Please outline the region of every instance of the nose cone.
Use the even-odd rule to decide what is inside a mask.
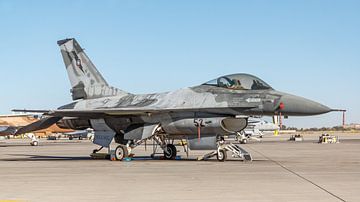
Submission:
[[[303,98],[298,96],[287,94],[286,94],[281,97],[280,102],[283,103],[282,109],[279,110],[285,115],[302,116],[304,116],[315,115],[327,113],[331,111],[331,109],[330,108],[326,106],[308,99]]]

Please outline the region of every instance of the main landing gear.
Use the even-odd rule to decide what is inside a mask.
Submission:
[[[128,157],[129,153],[128,154],[128,149],[126,145],[118,145],[116,148],[114,154],[115,152],[115,156],[116,160],[120,160],[120,161],[127,157]]]
[[[220,149],[218,150],[216,156],[217,154],[217,160],[221,162],[222,162],[226,161],[227,157],[227,153],[226,150],[222,149]]]
[[[101,147],[98,149],[94,149],[91,155],[90,156],[94,159],[103,159],[118,160],[120,161],[128,157],[131,151],[131,148],[128,148],[127,145],[118,144],[115,149],[116,150],[111,150],[110,145],[108,147],[108,152],[106,153],[98,153],[105,147]]]
[[[155,136],[150,137],[147,139],[135,141],[128,141],[127,145],[123,144],[117,144],[117,145],[114,150],[111,149],[109,144],[109,147],[107,157],[108,157],[112,160],[117,160],[121,161],[130,156],[131,156],[131,151],[136,147],[140,145],[146,141],[147,140],[152,140],[154,144],[153,145],[153,152],[151,155],[152,158],[155,158],[155,155],[161,154],[165,160],[172,160],[176,158],[177,153],[177,149],[173,143],[173,141],[167,139],[166,140],[164,136],[157,135],[153,135]],[[93,150],[92,157],[95,158],[100,155],[101,156],[98,152],[104,148],[102,147],[98,149]],[[159,148],[162,150],[162,153],[156,153]]]
[[[175,159],[177,152],[177,151],[176,147],[172,144],[167,144],[164,150],[164,158],[168,160]]]
[[[175,142],[172,140],[166,139],[164,136],[160,135],[155,135],[152,139],[155,144],[153,144],[153,152],[151,155],[152,159],[153,157],[154,159],[156,154],[160,154],[162,153],[157,153],[158,147],[159,146],[163,151],[163,156],[165,160],[174,160],[176,157],[177,153],[177,149],[173,143]]]
[[[151,154],[151,158],[155,158],[155,155],[163,155],[162,159],[168,160],[172,160],[176,159],[177,153],[177,149],[174,144],[174,140],[167,138],[162,135],[155,135],[143,140],[134,141],[130,141],[126,144],[117,144],[114,150],[111,150],[109,145],[108,153],[103,155],[105,155],[112,160],[127,160],[128,157],[132,155],[131,152],[134,148],[142,144],[147,140],[153,140],[153,153]],[[198,160],[205,160],[216,156],[217,160],[223,162],[227,160],[228,156],[228,152],[231,152],[231,156],[234,158],[239,158],[245,161],[252,161],[252,157],[246,150],[239,146],[239,144],[235,144],[230,142],[226,142],[223,137],[218,137],[217,144],[217,149],[203,156],[198,158]],[[101,149],[94,150],[92,155],[94,159],[101,154],[96,155],[103,147],[99,148]],[[161,152],[158,152],[159,148]]]

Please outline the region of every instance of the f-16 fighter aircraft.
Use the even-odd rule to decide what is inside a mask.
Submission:
[[[300,116],[323,114],[332,111],[328,107],[307,99],[277,91],[262,80],[249,74],[235,74],[219,77],[197,86],[185,88],[171,92],[135,95],[110,86],[87,56],[82,48],[74,38],[57,41],[62,55],[72,88],[71,90],[73,102],[54,110],[49,110],[44,114],[48,117],[19,130],[18,134],[45,128],[54,123],[77,130],[93,128],[95,132],[94,143],[103,147],[108,147],[113,139],[118,145],[115,150],[115,157],[120,160],[128,156],[131,149],[142,143],[146,140],[151,139],[161,147],[166,159],[174,159],[177,152],[176,148],[172,143],[174,139],[187,139],[190,150],[215,150],[218,160],[222,161],[226,160],[226,151],[223,146],[223,136],[241,131],[248,126],[248,117],[252,115],[272,115],[280,113],[289,116],[293,115]]]

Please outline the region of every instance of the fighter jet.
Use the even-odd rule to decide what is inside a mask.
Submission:
[[[94,143],[100,146],[109,148],[113,139],[118,144],[115,150],[116,159],[121,160],[129,155],[132,149],[150,139],[160,146],[166,159],[172,159],[176,157],[177,150],[172,141],[178,139],[187,139],[190,150],[215,150],[218,161],[224,161],[226,157],[226,150],[224,146],[223,136],[244,130],[248,124],[248,117],[254,115],[259,116],[279,114],[290,116],[305,116],[322,114],[332,111],[328,107],[313,101],[300,97],[275,90],[268,84],[255,76],[248,74],[236,74],[221,76],[197,86],[185,88],[170,92],[149,94],[132,94],[109,85],[85,53],[84,50],[74,38],[59,40],[58,42],[72,88],[71,90],[73,102],[60,107],[58,109],[46,111],[46,118],[21,129],[16,133],[23,133],[48,127],[53,123],[76,130],[80,130],[88,128],[93,128],[95,132]]]

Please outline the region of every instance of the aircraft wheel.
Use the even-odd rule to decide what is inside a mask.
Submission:
[[[221,162],[224,162],[227,158],[227,154],[225,150],[221,149],[220,149],[217,154],[217,160]]]
[[[167,144],[166,148],[164,152],[164,155],[165,159],[169,160],[174,159],[175,159],[177,152],[177,151],[176,147],[172,144]]]
[[[116,147],[115,152],[115,157],[116,159],[121,161],[122,160],[127,157],[128,157],[128,151],[126,146],[124,145],[120,145]]]
[[[69,136],[69,140],[73,140],[73,136]]]
[[[81,140],[83,139],[80,135],[78,139]]]
[[[34,141],[29,144],[32,146],[38,146],[39,142],[38,144],[38,141]]]
[[[243,141],[242,139],[240,143],[243,144],[247,144],[248,142],[248,140],[247,139],[243,139]]]

